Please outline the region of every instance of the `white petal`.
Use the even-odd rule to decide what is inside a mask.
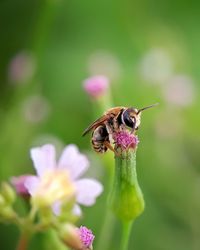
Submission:
[[[59,161],[58,166],[59,168],[63,168],[68,170],[70,174],[71,179],[76,179],[80,176],[87,170],[89,166],[89,162],[86,156],[80,153],[76,145],[69,145],[64,149]]]
[[[96,197],[100,195],[102,193],[103,189],[103,188],[102,184],[97,181],[93,179],[82,179],[75,182],[75,183],[77,190],[77,196],[76,198],[77,202],[86,206],[90,206],[94,204],[96,200]]]
[[[31,153],[31,157],[33,161],[35,169],[36,169],[38,176],[41,176],[47,169],[49,170],[55,168],[56,164],[55,157],[55,148],[54,146],[50,144],[47,144],[43,146],[42,147],[32,148],[30,152]]]
[[[80,206],[77,204],[75,204],[73,208],[73,214],[79,217],[83,214],[82,213]]]
[[[27,177],[24,183],[24,185],[27,189],[30,195],[33,196],[34,196],[34,195],[36,191],[40,181],[38,177],[36,176],[29,176],[31,177]]]
[[[58,201],[54,202],[54,204],[52,205],[52,209],[55,215],[58,216],[60,215],[61,209],[61,204],[63,204],[59,201]]]

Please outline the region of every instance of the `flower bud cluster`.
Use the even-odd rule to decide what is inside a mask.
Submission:
[[[76,228],[75,224],[81,216],[81,209],[78,204],[90,206],[94,204],[96,199],[101,193],[103,189],[102,185],[94,179],[84,178],[79,177],[89,168],[89,162],[86,156],[80,153],[78,149],[75,145],[70,145],[65,148],[58,162],[56,160],[54,145],[44,145],[44,146],[31,149],[31,155],[37,175],[24,175],[17,177],[12,177],[11,182],[12,186],[4,181],[0,187],[0,220],[7,223],[12,223],[16,225],[23,231],[27,231],[31,234],[52,229],[60,241],[65,243],[69,247],[75,250],[91,250],[94,236],[90,230],[85,227]],[[23,218],[14,208],[14,204],[18,198],[23,198],[25,202],[29,203],[30,211]]]
[[[12,206],[16,199],[16,195],[14,189],[6,182],[2,182],[0,188],[0,219],[1,217],[3,221],[9,221],[15,218],[15,213],[12,207]]]

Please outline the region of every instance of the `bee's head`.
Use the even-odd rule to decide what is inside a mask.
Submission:
[[[123,111],[121,117],[122,123],[128,127],[131,128],[132,132],[133,132],[138,129],[138,128],[140,124],[141,112],[149,108],[153,107],[157,105],[157,103],[140,109],[139,110],[135,108],[128,108]]]
[[[123,124],[128,127],[132,129],[132,131],[133,133],[136,128],[137,130],[140,124],[140,119],[141,113],[139,112],[138,114],[138,110],[134,108],[129,108],[125,109],[122,113],[121,118]]]

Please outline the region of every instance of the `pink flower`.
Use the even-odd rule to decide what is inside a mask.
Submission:
[[[78,229],[79,231],[80,239],[85,248],[90,248],[88,249],[92,248],[92,244],[95,237],[92,232],[92,231],[87,228],[88,227],[82,226]]]
[[[30,96],[26,99],[25,100],[22,107],[22,110],[25,120],[31,123],[39,123],[46,120],[50,112],[50,105],[48,101],[44,96],[38,95],[33,95],[31,96]]]
[[[22,175],[17,177],[15,176],[11,178],[11,183],[15,189],[17,193],[18,194],[23,197],[26,198],[28,198],[30,195],[27,188],[26,188],[24,184],[27,178],[31,177],[31,175]]]
[[[184,75],[176,75],[172,77],[164,87],[163,90],[164,97],[166,101],[170,104],[177,105],[175,106],[185,107],[190,105],[193,104],[194,101],[196,96],[195,87],[193,80],[193,79],[188,76]]]
[[[103,189],[102,185],[97,181],[93,179],[84,178],[80,179],[80,176],[84,174],[89,166],[89,162],[85,155],[81,154],[78,149],[75,145],[69,145],[65,147],[58,162],[56,162],[56,155],[55,148],[52,144],[47,144],[43,146],[31,149],[31,157],[38,176],[30,177],[25,181],[25,186],[28,190],[32,197],[41,201],[47,205],[52,205],[55,213],[58,214],[60,209],[62,202],[68,199],[74,195],[77,203],[74,207],[74,214],[81,215],[81,210],[78,204],[89,206],[93,205],[96,199],[101,193]]]
[[[33,76],[35,72],[36,68],[36,64],[35,59],[31,53],[27,51],[22,51],[15,55],[12,59],[9,66],[8,70],[8,74],[9,80],[13,83],[23,84],[30,80]]]
[[[123,150],[128,150],[130,148],[135,149],[137,145],[139,142],[138,137],[133,134],[132,134],[128,131],[126,131],[122,130],[124,131],[120,131],[116,133],[115,132],[114,138],[114,142],[115,140],[116,147],[120,147]]]
[[[167,79],[173,74],[173,67],[174,69],[173,61],[169,54],[167,50],[160,48],[156,48],[149,50],[143,57],[139,66],[140,73],[142,78],[147,82],[154,84],[164,84]]]
[[[105,94],[107,91],[109,87],[109,82],[108,78],[102,75],[98,75],[89,78],[84,81],[83,86],[85,91],[92,97],[97,98]]]

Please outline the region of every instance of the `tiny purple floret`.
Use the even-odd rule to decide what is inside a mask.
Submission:
[[[89,78],[84,81],[83,84],[84,89],[91,97],[96,98],[97,98],[103,95],[107,92],[109,86],[109,82],[108,78],[102,75],[98,75]]]
[[[81,226],[79,229],[79,231],[80,239],[84,246],[87,248],[91,247],[94,239],[95,237],[92,232],[91,230],[84,226]]]
[[[116,146],[122,148],[124,150],[126,150],[130,148],[135,149],[137,145],[139,142],[138,137],[133,134],[132,134],[128,131],[119,131],[121,132],[117,132],[114,136],[114,138]]]

